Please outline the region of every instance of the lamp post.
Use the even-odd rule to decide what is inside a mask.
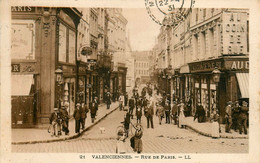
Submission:
[[[57,85],[58,87],[58,93],[57,97],[58,97],[56,105],[56,107],[60,108],[60,104],[61,100],[60,102],[61,98],[60,100],[61,96],[61,86],[63,82],[63,71],[60,66],[55,70],[55,72]]]
[[[214,83],[215,81],[216,87],[216,111],[220,112],[219,111],[218,96],[219,94],[218,89],[218,85],[220,81],[220,79],[221,71],[217,69],[219,68],[216,67],[215,68],[212,72],[213,78]]]

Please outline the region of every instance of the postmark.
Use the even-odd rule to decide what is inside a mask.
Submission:
[[[191,11],[191,10],[194,6],[195,2],[195,0],[145,0],[145,5],[147,12],[153,21],[162,26],[174,26],[184,19]]]

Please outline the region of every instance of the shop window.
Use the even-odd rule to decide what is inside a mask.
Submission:
[[[33,20],[12,20],[11,31],[11,59],[34,60],[35,58],[35,21]]]
[[[76,33],[61,23],[60,22],[59,29],[59,61],[62,62],[70,63],[75,64],[75,55]]]

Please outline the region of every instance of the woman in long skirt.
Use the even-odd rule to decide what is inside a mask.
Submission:
[[[212,124],[212,131],[211,129],[212,138],[219,138],[220,137],[219,130],[219,121],[218,123],[219,119],[219,116],[216,111],[217,110],[214,110],[211,117],[213,118],[211,118]]]
[[[181,102],[179,105],[180,109],[179,118],[179,127],[183,128],[183,126],[184,128],[186,124],[185,121],[184,108],[184,104]]]

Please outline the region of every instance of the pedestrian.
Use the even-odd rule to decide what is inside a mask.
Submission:
[[[232,124],[232,115],[231,117],[232,111],[232,106],[231,108],[232,103],[230,100],[227,104],[227,105],[225,109],[225,121],[226,119],[225,131],[226,133],[230,133],[232,131],[230,131]]]
[[[85,128],[85,121],[87,117],[87,112],[88,114],[89,110],[85,104],[83,102],[80,108],[80,110],[81,116],[80,121],[82,128],[83,131]]]
[[[94,102],[96,101],[94,101],[90,103],[90,111],[91,117],[91,121],[93,124],[97,113],[98,107],[98,105]]]
[[[124,129],[122,129],[118,131],[117,136],[117,142],[116,149],[116,153],[123,154],[127,153],[126,152],[125,142],[126,136],[124,131],[122,130]]]
[[[199,102],[196,108],[195,116],[194,117],[194,121],[195,121],[197,117],[198,119],[198,123],[206,122],[205,121],[206,118],[205,115],[206,114],[204,109],[200,102]]]
[[[94,105],[95,109],[96,107],[96,113],[98,110],[98,97],[95,97],[93,101]]]
[[[184,104],[183,104],[181,99],[179,106],[180,110],[179,115],[179,127],[183,128],[183,126],[184,128],[186,124],[185,121],[184,108]]]
[[[78,102],[76,105],[76,108],[75,108],[73,116],[75,120],[75,133],[80,133],[80,120],[81,118],[80,105]]]
[[[129,111],[132,116],[131,117],[133,120],[133,112],[135,105],[134,96],[130,96],[132,97],[129,99]]]
[[[124,126],[126,133],[126,137],[128,137],[129,131],[130,119],[131,115],[130,112],[127,112],[124,118]]]
[[[242,104],[241,110],[239,116],[239,133],[242,134],[242,129],[244,130],[244,134],[247,134],[247,124],[248,116],[247,116],[249,109],[247,105],[249,104],[245,101],[243,101]]]
[[[50,136],[58,136],[58,138],[61,134],[61,128],[62,120],[61,115],[58,109],[59,108],[54,108],[54,112],[51,114],[49,119],[52,129],[52,135]]]
[[[178,112],[178,107],[176,101],[174,101],[173,104],[171,115],[172,117],[172,121],[173,119],[175,126],[177,124]]]
[[[159,101],[157,104],[156,102],[156,114],[159,120],[159,124],[161,125],[162,120],[164,117],[164,108],[160,105]]]
[[[119,98],[119,105],[120,111],[124,110],[124,103],[125,99],[124,101],[124,96],[121,92],[121,94]]]
[[[219,123],[219,115],[215,109],[214,109],[211,116],[212,127],[211,132],[212,138],[218,138],[220,137],[219,133],[220,129],[219,126],[220,128]]]
[[[141,106],[139,104],[136,109],[137,125],[139,122],[141,124],[142,110]]]
[[[234,131],[238,131],[236,130],[239,129],[239,116],[241,108],[241,106],[240,106],[238,101],[235,101],[234,106],[232,112],[232,129],[233,127]]]
[[[169,124],[170,124],[170,113],[171,109],[169,100],[166,100],[166,102],[164,108],[166,118],[166,122],[164,123]]]
[[[134,137],[134,152],[137,152],[139,154],[142,152],[143,148],[142,139],[141,139],[143,134],[143,130],[140,124],[137,124],[136,127],[136,129]]]
[[[65,135],[68,135],[69,133],[68,125],[69,123],[69,116],[68,112],[65,107],[66,106],[61,106],[61,110],[60,110],[62,121],[62,129],[65,133]]]
[[[106,99],[107,109],[110,109],[111,101],[111,93],[108,91],[106,94]]]
[[[149,128],[150,127],[149,124],[151,123],[151,128],[154,128],[153,121],[154,109],[154,105],[152,101],[151,103],[148,99],[147,103],[147,107],[146,105],[144,112],[145,112],[145,115],[147,119],[147,128]]]
[[[126,91],[124,99],[124,106],[127,106],[128,104],[128,95]]]

